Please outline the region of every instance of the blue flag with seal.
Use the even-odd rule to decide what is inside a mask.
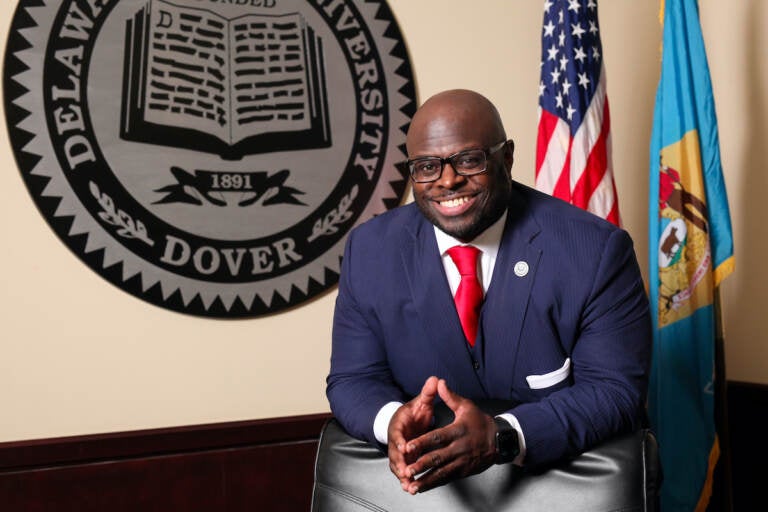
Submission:
[[[661,74],[657,92],[650,152],[649,259],[650,298],[654,321],[653,359],[649,392],[649,415],[658,439],[664,475],[661,500],[664,512],[706,510],[711,494],[713,470],[719,456],[714,414],[715,289],[734,268],[733,244],[729,210],[722,171],[714,100],[696,0],[670,0],[662,3],[663,40]]]

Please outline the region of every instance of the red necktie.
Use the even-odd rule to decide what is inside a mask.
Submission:
[[[483,291],[477,277],[477,259],[480,253],[479,249],[473,246],[455,246],[447,250],[462,277],[454,298],[457,310],[464,333],[470,345],[474,347],[477,334],[479,313],[483,298]]]

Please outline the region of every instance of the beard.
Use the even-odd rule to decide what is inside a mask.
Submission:
[[[498,220],[507,208],[509,196],[509,188],[503,186],[502,190],[498,188],[480,200],[478,205],[462,215],[451,217],[444,216],[435,209],[433,201],[423,195],[415,195],[415,201],[422,215],[432,224],[445,233],[465,243],[470,242]]]

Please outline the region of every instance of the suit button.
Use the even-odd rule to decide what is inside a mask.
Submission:
[[[480,363],[477,361],[473,361],[473,367],[475,370],[479,370],[480,368]]]

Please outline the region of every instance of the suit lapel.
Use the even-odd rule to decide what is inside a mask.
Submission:
[[[521,330],[528,306],[534,280],[541,256],[541,249],[535,245],[534,240],[540,229],[534,218],[527,214],[527,206],[523,197],[515,191],[508,210],[508,216],[483,311],[482,323],[484,332],[484,344],[487,382],[486,386],[491,396],[498,397],[506,397],[513,383],[515,363],[521,342]]]
[[[482,384],[472,366],[472,362],[445,275],[438,249],[432,225],[422,218],[420,212],[411,224],[410,235],[400,250],[406,277],[419,319],[423,325],[435,357],[449,370],[450,375],[443,376],[454,390],[466,396],[486,396]]]

